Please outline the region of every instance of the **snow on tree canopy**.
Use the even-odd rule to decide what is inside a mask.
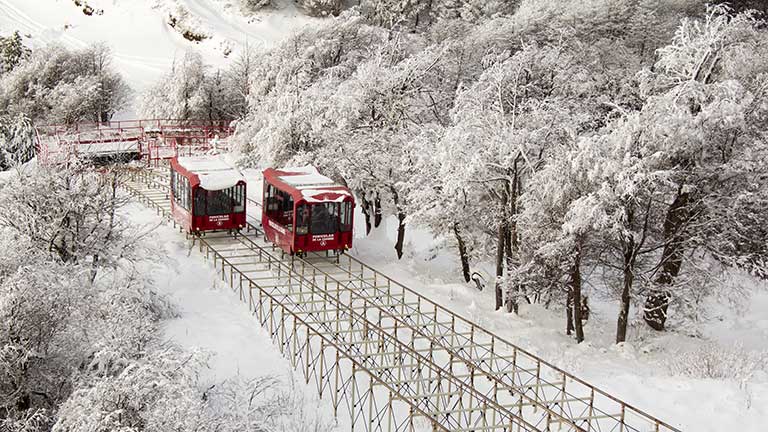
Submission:
[[[240,171],[226,162],[218,156],[193,156],[191,157],[181,157],[177,158],[178,164],[191,173],[197,175],[200,182],[200,187],[206,190],[223,190],[234,186],[240,181],[245,181],[244,177]]]
[[[270,170],[272,173],[265,172],[265,175],[273,175],[280,181],[301,193],[301,197],[307,202],[311,203],[324,202],[341,202],[352,195],[346,187],[321,174],[314,166],[308,165],[303,167],[288,167],[276,170]]]

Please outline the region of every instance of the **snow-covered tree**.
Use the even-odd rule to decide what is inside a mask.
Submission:
[[[359,64],[367,58],[371,47],[379,44],[387,38],[385,33],[366,25],[358,14],[347,12],[316,27],[305,29],[280,45],[258,57],[257,65],[249,95],[249,114],[239,127],[235,141],[239,150],[244,156],[243,163],[253,165],[260,164],[275,165],[284,164],[297,155],[304,154],[323,145],[325,135],[334,135],[328,124],[336,119],[321,114],[332,107],[328,102],[335,93],[339,84],[353,74]]]
[[[144,351],[157,330],[157,321],[170,312],[161,299],[152,294],[146,279],[132,266],[134,247],[138,237],[127,229],[116,212],[123,199],[117,196],[113,177],[77,167],[55,167],[47,171],[41,170],[36,173],[18,172],[4,183],[0,192],[0,244],[6,252],[0,260],[0,410],[3,414],[3,422],[13,428],[30,427],[49,429],[59,405],[68,398],[77,384],[77,376],[121,368]]]
[[[323,432],[331,429],[329,422],[312,409],[301,390],[291,383],[287,386],[271,376],[246,381],[238,378],[205,388],[198,378],[201,370],[205,367],[206,355],[198,351],[187,352],[173,346],[151,347],[142,358],[132,360],[111,373],[89,376],[62,406],[52,430],[58,432],[133,430],[153,431],[182,430],[213,430],[225,432],[248,431],[262,432],[275,431],[297,432],[306,431]]]
[[[318,17],[335,16],[339,14],[341,10],[342,4],[342,0],[296,0],[296,4],[302,11],[308,15]]]
[[[22,39],[18,31],[15,31],[12,35],[5,37],[0,36],[0,75],[8,72],[15,68],[21,61],[29,57],[31,52],[28,48],[24,46]]]
[[[187,353],[172,347],[153,349],[148,355],[121,365],[113,365],[110,369],[90,377],[63,404],[57,414],[57,418],[52,430],[62,432],[132,430],[159,431],[172,429],[181,430],[205,430],[212,426],[205,417],[204,407],[205,402],[195,379],[204,359],[197,353]]]
[[[654,73],[647,74],[646,87],[649,97],[643,111],[645,118],[644,127],[649,128],[658,151],[664,152],[674,173],[675,193],[667,198],[668,205],[664,219],[664,247],[659,260],[659,271],[655,278],[656,287],[645,302],[645,320],[655,329],[663,330],[667,316],[667,310],[674,294],[674,287],[683,265],[691,256],[689,252],[701,247],[735,251],[727,245],[732,241],[721,235],[714,235],[708,228],[720,225],[714,216],[723,214],[719,206],[730,207],[741,194],[753,194],[766,183],[755,164],[765,160],[765,143],[758,129],[765,126],[766,76],[768,69],[763,61],[745,67],[749,59],[764,58],[766,34],[758,29],[761,24],[749,12],[731,16],[726,7],[709,7],[702,20],[684,19],[671,44],[661,49]],[[741,213],[745,223],[760,214]]]
[[[193,51],[188,51],[180,58],[174,60],[171,70],[154,85],[142,94],[139,104],[139,112],[141,117],[146,118],[169,119],[201,119],[208,118],[209,106],[210,99],[206,97],[205,87],[206,79],[206,67],[200,54]]]
[[[10,204],[0,207],[0,224],[27,239],[39,249],[45,251],[63,262],[91,263],[94,268],[103,264],[112,265],[121,255],[121,250],[131,243],[121,235],[125,230],[125,222],[117,217],[116,212],[126,203],[126,198],[117,193],[118,183],[117,173],[96,173],[86,165],[75,164],[68,167],[56,166],[42,168],[33,173],[21,173],[5,184],[0,193],[3,201]]]
[[[568,91],[564,78],[566,74],[573,75],[568,65],[568,57],[558,46],[546,47],[528,46],[511,56],[502,54],[488,62],[492,62],[473,85],[459,92],[453,112],[454,127],[446,135],[445,147],[452,154],[446,163],[452,170],[449,176],[453,190],[457,187],[485,197],[482,213],[488,230],[496,233],[496,308],[503,306],[503,277],[505,267],[509,272],[519,259],[517,255],[518,237],[515,222],[518,211],[517,201],[527,177],[539,163],[547,147],[567,139],[569,125],[558,102]],[[516,294],[507,299],[509,307],[514,310],[518,299]]]
[[[618,93],[604,103],[611,107],[608,122],[598,120],[599,129],[582,129],[576,146],[557,151],[547,158],[543,170],[535,174],[522,198],[521,235],[524,254],[522,268],[514,277],[523,285],[534,284],[542,287],[575,285],[577,267],[557,264],[577,262],[600,269],[620,303],[616,342],[625,341],[631,304],[646,294],[645,320],[661,329],[670,303],[682,314],[696,316],[701,299],[717,281],[706,268],[708,259],[714,256],[722,263],[750,262],[753,270],[763,265],[761,241],[748,241],[743,232],[762,233],[752,223],[764,213],[745,201],[763,202],[759,190],[765,178],[756,172],[754,162],[764,160],[764,144],[750,126],[763,124],[762,104],[765,99],[758,75],[765,69],[761,63],[743,68],[742,54],[754,59],[763,45],[752,42],[763,37],[754,31],[755,22],[747,15],[732,17],[723,8],[713,8],[702,21],[684,21],[673,44],[661,50],[655,73],[643,72],[637,76],[645,92],[624,100]],[[579,311],[577,298],[568,307],[576,316]],[[691,266],[689,272],[681,271],[683,262]],[[729,253],[741,258],[728,259]]]
[[[239,0],[241,4],[244,11],[252,13],[260,10],[264,8],[272,5],[272,0]]]
[[[13,166],[26,162],[33,158],[35,153],[35,132],[31,122],[25,115],[21,114],[14,117],[10,116],[0,116],[0,170],[6,170]]]
[[[11,71],[0,77],[0,107],[13,114],[24,114],[36,122],[59,123],[70,124],[79,121],[107,121],[116,112],[124,107],[128,101],[129,89],[122,77],[110,65],[111,57],[109,49],[103,45],[93,45],[80,50],[70,51],[60,46],[53,45],[44,48],[36,49],[29,58],[23,60]]]
[[[250,45],[246,45],[242,52],[237,56],[229,67],[223,72],[230,95],[224,107],[227,117],[234,119],[242,119],[246,117],[249,112],[249,97],[253,84],[257,78],[256,75],[258,67],[257,62],[258,60],[256,51]]]

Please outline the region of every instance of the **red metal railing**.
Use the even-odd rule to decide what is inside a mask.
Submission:
[[[138,159],[146,159],[148,164],[180,155],[188,155],[208,151],[216,146],[218,139],[224,139],[235,133],[230,121],[205,120],[150,119],[148,120],[126,120],[97,123],[79,123],[71,125],[52,125],[38,126],[36,134],[38,155],[42,163],[49,163],[65,160],[77,155],[96,156],[115,154],[135,154]]]

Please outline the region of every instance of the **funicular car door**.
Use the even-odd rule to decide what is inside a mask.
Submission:
[[[263,226],[268,239],[276,244],[284,250],[288,252],[293,252],[293,229],[294,201],[292,196],[288,193],[280,190],[271,184],[265,182],[265,193],[264,202],[265,202]]]

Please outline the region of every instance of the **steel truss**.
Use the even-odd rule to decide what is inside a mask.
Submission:
[[[301,370],[307,383],[314,382],[320,397],[330,397],[336,414],[340,407],[350,415],[353,430],[380,431],[412,431],[418,426],[417,417],[422,417],[432,430],[463,431],[553,431],[670,432],[678,430],[600,390],[440,306],[349,255],[329,256],[314,253],[303,259],[287,256],[273,245],[263,241],[256,226],[250,224],[244,233],[217,233],[192,238],[228,284],[249,307],[294,367]],[[170,219],[166,172],[134,170],[124,185],[131,194]]]

